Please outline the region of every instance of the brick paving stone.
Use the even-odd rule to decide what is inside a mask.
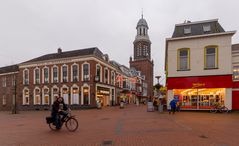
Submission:
[[[45,121],[45,117],[50,115],[50,111],[21,111],[19,114],[13,115],[8,112],[0,112],[0,146],[69,146],[128,146],[188,146],[199,146],[238,146],[239,144],[239,113],[219,114],[221,113],[214,114],[203,112],[178,112],[174,115],[170,115],[166,112],[162,113],[154,112],[147,112],[146,105],[141,105],[138,107],[134,105],[128,105],[123,109],[119,109],[119,107],[108,107],[101,110],[91,109],[93,110],[73,110],[72,112],[76,117],[79,122],[79,129],[75,132],[68,132],[64,126],[60,131],[51,131]]]

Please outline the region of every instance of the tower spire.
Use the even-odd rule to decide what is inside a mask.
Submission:
[[[142,14],[141,15],[143,20],[143,7],[142,9]]]

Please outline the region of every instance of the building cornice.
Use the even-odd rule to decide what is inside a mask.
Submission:
[[[16,72],[12,72],[4,73],[0,74],[0,76],[7,75],[14,74],[18,73],[18,71]]]
[[[216,22],[219,20],[217,19],[212,19],[210,20],[198,21],[187,23],[174,24],[176,25],[174,26],[182,26],[191,25],[205,23],[212,22]]]
[[[226,32],[218,33],[208,34],[200,35],[190,36],[184,37],[170,38],[166,38],[166,41],[175,41],[180,40],[193,39],[197,38],[212,37],[216,36],[229,35],[233,35],[237,32],[235,31],[228,31]]]
[[[95,56],[91,55],[86,55],[88,56],[81,57],[77,56],[79,57],[66,58],[56,59],[41,61],[36,62],[26,63],[19,64],[19,69],[22,68],[26,68],[39,66],[54,65],[59,64],[72,63],[82,61],[88,61],[93,60],[97,62],[99,62],[104,65],[113,70],[117,70],[113,66],[100,59]]]

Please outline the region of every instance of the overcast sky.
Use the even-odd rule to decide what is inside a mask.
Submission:
[[[109,54],[110,59],[114,60],[129,67],[129,57],[133,55],[133,43],[136,33],[136,25],[141,16],[142,7],[144,16],[149,26],[149,36],[152,43],[151,47],[152,51],[152,58],[155,64],[154,69],[154,75],[159,75],[163,76],[159,82],[165,83],[164,70],[165,38],[171,37],[174,29],[175,24],[184,22],[184,20],[197,21],[219,18],[219,22],[226,31],[239,30],[239,23],[238,19],[239,9],[239,1],[235,0],[143,0],[55,0],[0,0],[0,67],[19,63],[49,53],[55,53],[60,46],[65,51],[93,47],[98,47],[104,53]],[[233,37],[232,43],[239,43],[238,32]]]

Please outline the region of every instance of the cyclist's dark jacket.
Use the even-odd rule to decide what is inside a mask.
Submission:
[[[63,99],[62,102],[58,102],[58,100],[54,101],[54,102],[52,106],[52,114],[57,114],[60,108],[60,104],[64,105],[63,106],[63,109],[62,110],[66,111],[68,109],[66,104],[65,104]]]

